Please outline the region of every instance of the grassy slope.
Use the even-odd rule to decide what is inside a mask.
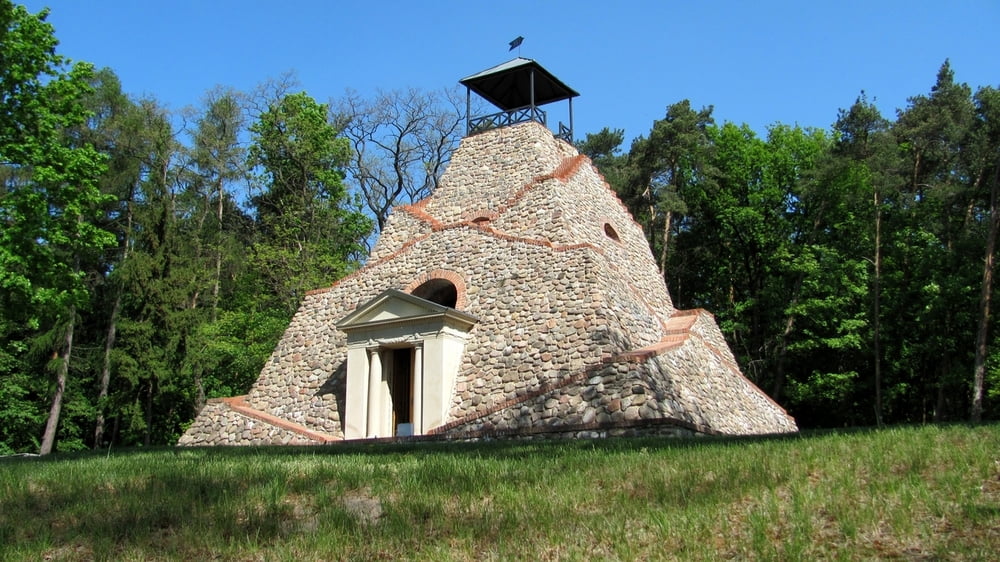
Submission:
[[[904,428],[836,434],[809,434],[787,439],[725,440],[627,440],[310,448],[137,450],[97,454],[0,461],[0,559],[255,559],[278,560],[381,559],[748,559],[992,559],[1000,552],[1000,425]]]

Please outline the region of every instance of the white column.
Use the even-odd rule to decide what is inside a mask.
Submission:
[[[413,381],[413,388],[412,421],[414,429],[412,434],[419,435],[424,434],[423,421],[423,349],[422,344],[417,344],[414,348]]]
[[[368,395],[369,361],[368,353],[366,347],[350,346],[347,353],[346,411],[342,413],[342,419],[345,423],[344,430],[345,439],[364,439],[367,435],[367,411]]]
[[[370,438],[379,436],[380,426],[379,422],[381,406],[381,390],[382,368],[380,353],[380,348],[372,348],[368,350],[369,354],[369,373],[368,396],[367,428],[366,437]]]

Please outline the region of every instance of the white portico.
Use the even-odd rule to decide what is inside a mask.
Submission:
[[[444,423],[468,333],[478,320],[474,317],[450,307],[389,288],[336,323],[336,327],[347,334],[346,410],[344,414],[344,438],[349,439],[418,435]]]

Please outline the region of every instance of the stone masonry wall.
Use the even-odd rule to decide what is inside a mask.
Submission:
[[[660,419],[656,420],[641,420],[634,422],[620,422],[603,424],[595,423],[577,426],[551,427],[539,427],[514,431],[488,430],[473,432],[459,432],[418,437],[417,439],[424,440],[472,441],[513,439],[520,440],[587,439],[599,439],[611,437],[649,437],[688,438],[709,435],[672,420]]]
[[[411,290],[434,272],[462,282],[458,308],[478,318],[468,336],[445,429],[466,433],[486,429],[527,430],[673,419],[680,426],[697,432],[764,433],[795,430],[794,421],[742,376],[711,315],[703,314],[691,325],[690,335],[680,347],[663,352],[667,327],[675,313],[642,231],[587,159],[538,124],[527,123],[467,137],[456,151],[436,193],[423,201],[394,211],[367,265],[329,288],[309,292],[245,400],[248,408],[333,438],[342,437],[341,419],[345,408],[346,336],[334,324],[385,289]],[[184,437],[186,444],[257,438],[258,421],[210,404]],[[623,353],[644,348],[661,350],[638,361],[608,362]],[[258,437],[282,441],[293,437],[279,432]]]
[[[585,156],[577,155],[565,160],[551,175],[528,190],[495,221],[495,228],[521,236],[545,238],[556,244],[588,244],[603,253],[607,263],[619,268],[615,276],[624,279],[642,295],[665,322],[674,309],[641,227],[634,221],[624,206]],[[617,240],[611,238],[604,228],[609,225],[617,235]]]
[[[218,401],[206,404],[199,416],[180,439],[177,445],[184,446],[218,446],[237,445],[252,446],[275,445],[313,445],[319,443],[295,432],[257,420],[234,411],[224,402]]]
[[[482,225],[510,236],[547,242],[557,246],[587,245],[604,254],[606,263],[620,269],[612,276],[626,282],[637,297],[643,300],[649,314],[664,322],[674,310],[642,230],[587,158],[578,154],[574,148],[556,139],[542,126],[535,122],[466,138],[450,164],[437,193],[421,202],[395,211],[373,254],[373,259],[380,259],[399,249],[409,240],[426,234],[434,225],[441,226],[483,217],[491,219]],[[618,235],[618,240],[610,239],[604,225],[610,225]],[[553,155],[563,156],[557,161]]]
[[[401,248],[408,241],[428,235],[432,232],[432,225],[410,213],[395,208],[390,215],[385,227],[378,240],[368,260],[372,264],[385,258]]]
[[[518,401],[478,418],[470,416],[453,422],[444,431],[459,434],[469,432],[510,432],[539,428],[554,429],[596,425],[612,425],[647,420],[667,419],[698,432],[746,435],[794,432],[797,427],[785,412],[739,374],[722,365],[724,361],[698,337],[691,337],[681,346],[638,363],[623,361],[585,370],[570,377],[574,382],[522,401]]]
[[[409,247],[389,261],[372,264],[331,289],[309,294],[246,400],[253,407],[314,429],[340,435],[340,414],[343,409],[346,339],[333,324],[372,296],[388,288],[404,289],[425,272],[445,267],[466,281],[466,311],[480,319],[471,332],[457,379],[452,416],[461,416],[486,408],[509,395],[521,395],[542,384],[630,346],[646,344],[659,338],[659,326],[641,306],[636,306],[624,285],[603,282],[595,273],[606,268],[599,254],[588,248],[562,250],[494,236],[477,228],[463,226],[440,232]]]
[[[606,238],[601,220],[588,225],[593,245],[552,245],[548,240],[521,236],[539,234],[506,219],[506,213],[516,217],[524,209],[542,209],[547,217],[567,212],[562,192],[578,173],[591,174],[590,199],[602,197],[607,203],[600,218],[613,214],[617,229],[630,246],[644,245],[643,234],[586,163],[574,158],[576,150],[553,138],[542,126],[530,124],[466,139],[454,158],[438,192],[409,211],[395,212],[369,265],[330,289],[309,294],[248,397],[251,406],[314,429],[341,435],[340,413],[343,409],[345,339],[332,325],[363,302],[387,288],[406,289],[418,276],[435,269],[449,269],[466,281],[466,311],[481,318],[469,339],[455,389],[452,417],[459,417],[483,410],[616,352],[655,343],[662,335],[658,310],[635,296],[663,294],[669,306],[663,287],[642,279],[637,287],[631,274],[642,267],[617,268],[598,244],[608,247],[608,252],[626,252],[621,243]],[[482,226],[449,222],[474,218],[480,214],[461,211],[457,193],[468,193],[486,178],[503,184],[483,189],[507,196],[496,206],[495,221]],[[514,142],[543,146],[542,156],[525,159],[526,150],[517,151],[522,157],[514,163],[490,157],[484,165],[467,156],[469,145],[478,153]],[[551,223],[547,227],[567,243],[573,240]],[[644,264],[652,262],[646,247]],[[521,169],[529,161],[530,173]],[[434,209],[445,216],[431,216]]]
[[[469,220],[480,213],[497,212],[519,190],[531,183],[534,178],[551,173],[567,158],[575,155],[576,151],[569,145],[556,139],[541,124],[526,123],[517,126],[500,128],[464,138],[453,156],[435,194],[429,198],[424,210],[444,224]]]

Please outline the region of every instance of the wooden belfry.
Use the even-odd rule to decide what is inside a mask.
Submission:
[[[460,80],[467,89],[467,135],[528,121],[534,121],[547,126],[547,114],[540,106],[568,99],[569,107],[569,126],[559,122],[556,137],[571,142],[573,138],[573,119],[572,98],[580,94],[569,87],[534,60],[519,57]],[[502,111],[483,116],[471,116],[471,95],[472,91]]]

